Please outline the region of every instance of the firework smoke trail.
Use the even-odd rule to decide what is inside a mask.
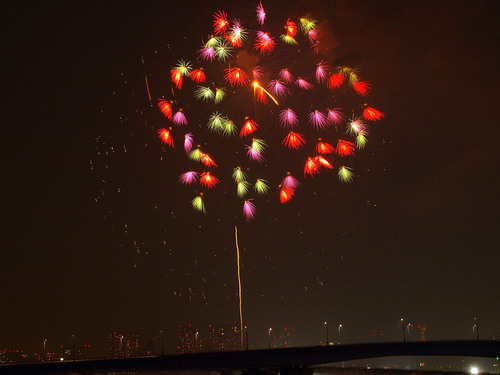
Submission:
[[[240,254],[238,242],[238,237],[237,226],[235,226],[235,241],[237,253],[237,259],[238,289],[239,303],[240,325],[240,341],[241,349],[243,349],[243,322],[242,301],[242,286],[241,282],[240,261]]]

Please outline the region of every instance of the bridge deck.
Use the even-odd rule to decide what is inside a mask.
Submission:
[[[442,341],[435,342],[360,344],[316,347],[293,348],[231,352],[218,352],[150,357],[119,359],[53,362],[12,365],[0,366],[0,375],[7,374],[56,374],[90,372],[135,371],[214,371],[225,372],[233,370],[249,370],[253,372],[274,368],[281,369],[286,373],[285,369],[301,369],[300,373],[312,373],[311,366],[368,358],[395,356],[465,356],[494,358],[500,356],[500,341]]]

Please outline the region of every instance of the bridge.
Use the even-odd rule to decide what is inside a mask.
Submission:
[[[191,354],[115,359],[87,360],[18,364],[0,366],[0,375],[33,374],[49,375],[54,374],[89,373],[132,371],[216,371],[223,375],[229,375],[236,371],[242,371],[244,375],[259,375],[263,374],[272,375],[313,375],[315,366],[360,359],[396,356],[455,356],[495,358],[500,356],[500,341],[439,341],[435,342],[389,343],[340,345],[277,349],[228,352],[207,352]]]

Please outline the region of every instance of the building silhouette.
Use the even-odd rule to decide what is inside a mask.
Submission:
[[[198,328],[196,328],[190,324],[186,325],[178,325],[177,330],[177,354],[193,353],[200,352],[202,347],[202,340]]]
[[[227,322],[225,325],[214,325],[212,324],[208,326],[209,329],[206,349],[209,351],[234,351],[241,350],[241,340],[240,329],[239,324]]]
[[[281,331],[277,332],[273,330],[273,333],[271,337],[271,347],[274,348],[287,348],[292,346],[294,339],[295,335],[295,331],[294,328],[290,327],[286,327]]]
[[[417,324],[408,324],[407,328],[408,338],[409,341],[417,341],[421,342],[426,341],[426,337],[427,329],[425,325]]]
[[[110,358],[127,358],[134,357],[138,356],[139,352],[139,334],[135,333],[122,332],[118,332],[114,331],[110,336]]]
[[[26,353],[22,350],[0,349],[0,364],[5,364],[22,363],[27,362],[29,361],[29,357],[27,353]]]
[[[90,359],[90,345],[61,345],[59,352],[59,359],[65,360],[69,360],[76,359],[74,360],[85,359]]]

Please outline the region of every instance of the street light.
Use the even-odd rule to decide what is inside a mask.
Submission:
[[[269,338],[268,343],[269,349],[271,349],[271,336],[272,328],[269,328],[268,333],[268,340]]]
[[[248,326],[245,325],[244,330],[245,328],[245,336],[246,346],[246,350],[250,349],[249,348],[249,344],[248,346],[249,341],[248,334]]]
[[[46,359],[46,347],[47,339],[44,339],[43,344],[44,351],[43,352],[43,357],[45,361]]]
[[[161,330],[161,351],[163,357],[164,355],[164,339],[163,330]]]
[[[341,343],[341,334],[342,324],[339,324],[338,329],[339,336],[338,341],[339,346]]]
[[[199,333],[197,330],[195,334],[195,338],[196,344],[195,351],[198,352],[198,337]]]
[[[73,333],[72,338],[72,342],[73,346],[72,351],[73,363],[75,360],[75,336]]]
[[[404,320],[405,319],[401,318],[401,324],[403,332],[403,341],[405,344],[406,340],[405,327]]]
[[[328,324],[326,321],[324,322],[326,333],[326,346],[330,345],[329,344],[329,335],[328,328]]]
[[[479,341],[479,331],[478,318],[476,317],[474,318],[473,333],[475,329],[476,335],[476,340]]]

